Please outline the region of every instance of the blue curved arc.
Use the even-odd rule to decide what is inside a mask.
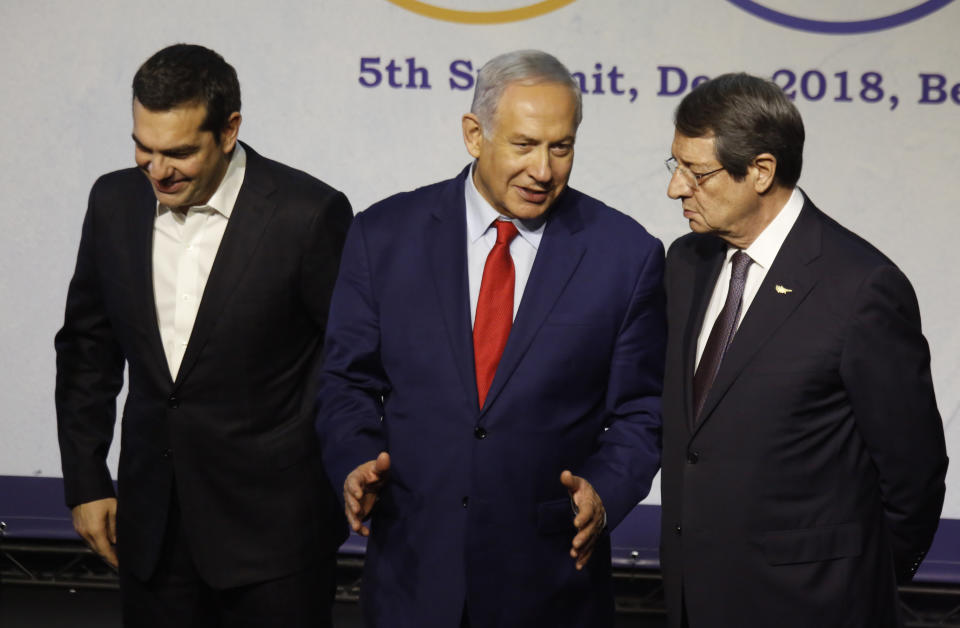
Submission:
[[[896,27],[924,17],[955,1],[953,0],[927,0],[912,8],[890,15],[873,19],[850,21],[830,21],[801,18],[768,8],[752,0],[728,0],[729,2],[750,13],[765,20],[787,27],[806,31],[830,34],[852,34],[872,32]]]

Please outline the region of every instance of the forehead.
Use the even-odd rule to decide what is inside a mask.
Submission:
[[[190,103],[176,106],[168,110],[150,110],[143,106],[138,100],[134,99],[133,104],[133,111],[134,133],[140,141],[151,145],[155,143],[160,144],[177,143],[189,139],[195,139],[202,134],[201,127],[206,117],[206,105],[202,103]]]
[[[519,83],[512,83],[506,87],[497,105],[496,116],[497,131],[507,134],[514,133],[559,134],[563,136],[575,134],[576,99],[570,87],[561,83],[545,82],[531,85]]]
[[[680,163],[686,165],[705,165],[717,162],[715,136],[711,134],[699,137],[688,137],[676,130],[671,148],[673,157]]]

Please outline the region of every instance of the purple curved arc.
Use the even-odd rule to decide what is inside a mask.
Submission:
[[[752,0],[727,0],[732,4],[760,18],[790,28],[812,32],[831,34],[852,34],[872,32],[896,27],[924,17],[955,1],[953,0],[927,0],[912,8],[890,15],[873,19],[849,21],[830,21],[801,18],[768,8]]]

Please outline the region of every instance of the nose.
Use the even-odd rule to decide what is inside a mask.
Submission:
[[[549,148],[545,146],[540,150],[534,151],[531,155],[531,160],[528,166],[528,174],[537,182],[544,185],[548,185],[552,179],[552,169],[550,159]]]
[[[694,192],[692,188],[685,178],[683,177],[678,169],[673,172],[669,181],[667,191],[668,197],[672,199],[678,199],[690,196]]]
[[[146,168],[147,171],[151,178],[158,181],[161,181],[167,178],[171,175],[173,170],[167,159],[162,154],[156,154],[151,156]]]

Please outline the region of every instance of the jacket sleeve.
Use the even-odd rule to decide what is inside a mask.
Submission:
[[[361,212],[354,220],[347,235],[339,272],[332,298],[325,342],[326,355],[321,373],[317,401],[316,429],[321,443],[323,460],[338,497],[342,500],[342,487],[347,475],[360,464],[373,459],[386,448],[386,439],[382,429],[383,399],[389,392],[389,384],[380,359],[379,315],[363,233],[364,216]]]
[[[68,290],[64,324],[55,337],[56,363],[57,367],[55,393],[58,432],[66,502],[69,507],[114,495],[113,485],[106,463],[106,457],[111,443],[116,415],[116,398],[123,384],[124,357],[116,340],[104,307],[100,271],[97,260],[97,184],[91,192],[83,227],[75,271]]]
[[[843,348],[841,375],[850,398],[856,423],[878,472],[881,496],[893,548],[898,581],[902,583],[912,578],[931,543],[938,524],[944,498],[947,461],[942,420],[937,409],[931,378],[929,348],[922,334],[917,300],[907,278],[895,266],[887,265],[874,270],[858,290],[856,315]]]
[[[663,280],[664,264],[663,245],[658,241],[654,241],[639,271],[627,310],[617,336],[612,356],[605,403],[609,418],[598,440],[598,447],[578,472],[591,483],[603,502],[609,529],[615,527],[650,490],[651,483],[660,466],[661,442],[661,400],[666,342],[666,322]]]

